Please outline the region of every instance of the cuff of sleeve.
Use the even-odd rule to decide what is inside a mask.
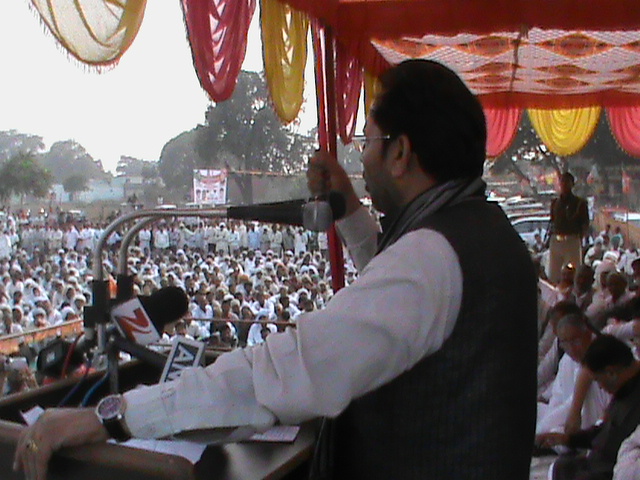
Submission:
[[[171,418],[166,415],[165,406],[162,399],[164,385],[159,384],[151,387],[140,387],[125,393],[124,395],[126,403],[125,418],[126,425],[133,437],[140,438],[160,438],[168,436],[175,433],[171,422]]]
[[[272,413],[257,402],[253,385],[250,359],[245,354],[243,350],[239,349],[219,357],[215,363],[206,368],[186,368],[178,380],[149,387],[141,387],[125,393],[126,406],[125,415],[125,422],[134,438],[163,438],[182,431],[227,427],[250,426],[258,430],[264,430],[274,424],[276,419]]]
[[[379,231],[377,222],[369,212],[366,207],[362,206],[350,215],[337,221],[336,225],[342,237],[348,246],[356,246],[365,243],[369,240],[372,231]]]

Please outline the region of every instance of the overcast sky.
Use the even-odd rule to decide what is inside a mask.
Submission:
[[[106,170],[114,171],[121,154],[149,160],[157,160],[165,142],[204,121],[204,114],[209,101],[197,80],[186,38],[179,0],[148,1],[144,20],[136,39],[115,68],[99,73],[71,58],[45,29],[34,12],[29,9],[29,0],[0,0],[0,130],[14,130],[43,136],[48,148],[54,141],[72,139],[82,144],[95,159],[101,159]],[[262,71],[261,46],[256,22],[259,12],[256,8],[244,70]],[[307,128],[311,127],[315,110],[313,99],[307,106]],[[307,73],[307,84],[313,86],[313,80]]]

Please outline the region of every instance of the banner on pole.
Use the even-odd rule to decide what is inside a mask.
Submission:
[[[205,204],[218,205],[227,203],[227,170],[199,169],[195,169],[193,173],[193,199],[194,203]]]

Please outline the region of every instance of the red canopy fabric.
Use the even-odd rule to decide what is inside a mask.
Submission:
[[[519,30],[523,27],[531,28],[604,31],[611,30],[637,30],[640,25],[640,11],[636,0],[414,0],[283,0],[288,4],[326,22],[332,27],[338,40],[350,42],[362,38],[395,38],[422,35],[426,33],[448,35],[464,32],[478,34],[487,34],[500,31]]]
[[[256,6],[255,0],[219,0],[203,1],[181,0],[195,67],[202,87],[216,103],[227,99],[232,95],[246,53],[248,29]]]
[[[496,157],[504,153],[511,144],[516,135],[522,114],[522,110],[517,108],[505,109],[485,109],[484,110],[487,126],[487,144],[486,149],[488,157]]]
[[[640,157],[640,107],[618,107],[607,109],[607,116],[611,130],[620,147],[631,156]]]
[[[408,58],[428,58],[442,62],[459,73],[487,108],[572,108],[599,105],[605,106],[640,105],[640,8],[635,0],[597,0],[588,2],[573,0],[446,0],[332,0],[321,2],[313,0],[283,0],[323,20],[333,27],[337,40],[358,59],[368,72],[377,75],[390,66]]]

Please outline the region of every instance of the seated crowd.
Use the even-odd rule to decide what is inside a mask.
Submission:
[[[165,286],[178,286],[185,290],[189,299],[189,314],[164,332],[162,341],[169,342],[174,335],[184,335],[223,349],[260,343],[271,333],[293,325],[303,312],[322,308],[332,295],[325,234],[316,234],[299,228],[235,221],[199,222],[189,229],[180,221],[158,223],[154,228],[141,230],[127,253],[127,272],[134,277],[134,294],[148,295]],[[105,227],[86,222],[80,225],[66,225],[62,228],[20,226],[10,215],[4,227],[4,239],[10,247],[0,251],[0,339],[47,327],[55,327],[82,318],[84,305],[91,304],[91,282],[94,270],[92,252]],[[114,294],[121,233],[110,236],[102,256],[102,268]],[[33,369],[37,353],[48,341],[25,345],[15,355],[26,356]],[[34,385],[24,382],[17,386],[6,380],[3,393],[11,393]],[[347,281],[353,281],[355,270],[349,261]],[[60,241],[51,241],[47,232],[60,232]]]
[[[561,454],[549,474],[551,479],[640,479],[640,341],[640,254],[634,247],[624,250],[621,232],[611,235],[607,229],[586,249],[582,266],[564,265],[558,285],[548,284],[541,273],[539,323],[538,412],[535,454]],[[207,342],[211,346],[224,349],[261,344],[269,334],[294,326],[302,313],[322,308],[332,296],[326,234],[317,235],[297,228],[238,222],[199,222],[190,228],[177,220],[140,231],[128,254],[128,273],[134,276],[134,293],[146,296],[165,286],[183,287],[190,301],[189,313],[163,334],[163,342],[180,335]],[[92,252],[105,227],[89,224],[36,228],[18,224],[9,215],[0,240],[0,341],[7,336],[81,319],[84,306],[91,302]],[[9,361],[0,361],[0,373],[6,377],[3,393],[11,393],[38,385],[30,370],[11,368]],[[120,233],[111,235],[102,257],[103,270],[114,288]],[[32,362],[44,343],[22,346],[20,351]],[[545,253],[539,237],[532,250],[533,259],[541,259]],[[355,279],[353,264],[347,259],[347,284]]]
[[[549,478],[557,480],[584,479],[610,479],[623,480],[640,478],[640,362],[640,255],[635,248],[622,249],[623,237],[618,230],[610,242],[608,230],[602,232],[591,247],[586,249],[582,265],[563,265],[560,282],[553,286],[541,278],[540,285],[538,393],[538,416],[536,430],[536,455],[561,454],[549,470]]]

